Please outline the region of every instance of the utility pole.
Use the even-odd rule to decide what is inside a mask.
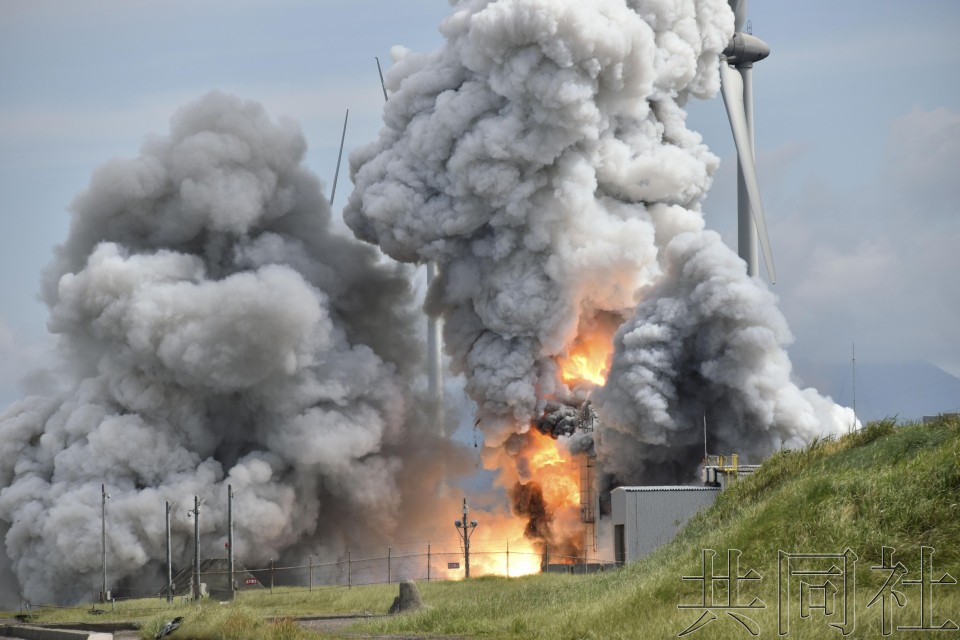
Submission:
[[[166,553],[167,575],[167,601],[172,603],[173,595],[172,566],[171,528],[171,505],[167,500],[165,510],[166,516],[165,520],[166,540]]]
[[[469,511],[466,498],[463,498],[463,520],[455,520],[455,526],[462,539],[464,552],[465,570],[465,578],[469,579],[470,575],[470,562],[469,558],[470,538],[477,525],[477,521],[468,521]]]
[[[101,602],[106,602],[109,598],[107,591],[106,554],[105,516],[105,508],[106,502],[111,496],[105,492],[105,484],[101,484],[101,499],[102,549],[102,579]]]
[[[235,595],[236,588],[235,577],[234,552],[234,538],[233,511],[232,507],[234,492],[231,485],[228,485],[228,566],[231,597]]]
[[[194,561],[193,581],[194,591],[194,600],[200,600],[200,552],[199,533],[200,529],[199,520],[199,510],[200,502],[199,497],[195,495],[195,504],[194,508],[190,513],[194,519],[195,529],[194,552],[195,550]]]

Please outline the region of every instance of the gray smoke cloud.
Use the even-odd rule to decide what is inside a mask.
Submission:
[[[800,390],[790,379],[791,365],[784,348],[792,336],[771,292],[745,275],[743,262],[725,246],[715,232],[678,234],[664,249],[665,276],[647,292],[633,317],[620,328],[615,339],[615,352],[607,384],[593,395],[600,412],[600,428],[595,445],[603,470],[622,483],[674,482],[691,477],[691,470],[704,455],[703,420],[708,419],[708,444],[713,453],[739,453],[755,463],[781,447],[799,447],[812,440],[855,427],[854,413],[809,389]]]
[[[601,312],[626,316],[636,303],[635,290],[661,277],[656,248],[662,237],[703,222],[695,212],[718,162],[697,135],[685,129],[678,101],[689,95],[709,96],[718,90],[717,56],[732,32],[732,15],[722,2],[675,2],[470,0],[458,3],[441,28],[447,45],[428,56],[396,49],[387,82],[391,91],[379,140],[351,154],[351,170],[355,187],[343,216],[359,238],[378,244],[388,255],[405,262],[437,260],[443,274],[430,291],[433,308],[445,316],[445,343],[455,369],[466,374],[468,392],[477,403],[489,443],[496,444],[544,410],[545,398],[564,390],[556,375],[555,357],[565,352],[582,326]]]
[[[445,320],[445,344],[455,369],[464,372],[489,444],[497,446],[544,414],[557,411],[551,401],[579,396],[558,377],[557,361],[599,318],[631,319],[618,336],[606,389],[594,394],[599,417],[597,454],[603,471],[623,481],[691,479],[701,456],[692,456],[690,416],[714,415],[717,444],[745,454],[761,454],[848,426],[846,413],[812,391],[799,391],[790,380],[790,366],[783,348],[790,336],[770,294],[746,276],[743,263],[705,230],[701,205],[719,161],[686,126],[683,106],[689,98],[712,98],[719,89],[718,58],[733,34],[733,14],[725,0],[463,0],[440,27],[447,44],[426,56],[397,48],[387,82],[391,91],[379,140],[350,155],[355,186],[344,215],[354,233],[402,262],[438,261],[443,275],[430,290],[430,304]],[[657,331],[663,342],[636,338]]]
[[[330,233],[330,213],[317,178],[302,166],[306,145],[298,128],[290,122],[274,123],[258,104],[213,92],[177,112],[168,135],[147,139],[138,158],[113,160],[95,171],[89,188],[74,199],[71,231],[44,274],[42,292],[63,357],[62,393],[24,398],[0,414],[0,531],[23,597],[35,601],[75,601],[97,593],[100,585],[100,484],[112,495],[107,506],[108,586],[158,587],[157,570],[164,556],[164,501],[180,504],[174,519],[174,558],[183,567],[192,555],[192,522],[185,517],[194,495],[200,495],[203,555],[221,555],[226,535],[226,484],[235,489],[236,554],[254,567],[320,541],[329,546],[389,533],[398,520],[407,418],[417,411],[405,380],[415,374],[421,348],[414,330],[415,307],[406,269],[381,265],[376,249]]]

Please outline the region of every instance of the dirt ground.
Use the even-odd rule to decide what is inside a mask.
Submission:
[[[389,617],[385,615],[379,616],[354,615],[343,617],[327,617],[303,619],[299,621],[300,625],[309,630],[344,638],[362,638],[366,640],[461,640],[455,636],[422,636],[400,635],[369,635],[346,632],[342,630],[361,620],[368,620]],[[133,630],[114,631],[114,640],[138,640],[139,636],[137,631]],[[17,620],[4,621],[0,619],[0,626],[6,624],[17,625]],[[0,640],[18,640],[5,636],[0,636]],[[174,635],[170,640],[176,640]]]

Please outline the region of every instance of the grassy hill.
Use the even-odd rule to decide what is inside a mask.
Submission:
[[[802,451],[783,451],[767,460],[758,472],[720,495],[714,507],[693,519],[675,541],[651,556],[622,570],[589,576],[549,574],[512,579],[482,578],[464,582],[421,583],[420,591],[429,608],[423,612],[358,623],[348,632],[367,634],[419,634],[507,638],[674,638],[704,616],[705,626],[685,637],[715,640],[751,637],[747,625],[759,630],[762,637],[778,637],[778,573],[778,563],[789,569],[791,612],[786,638],[844,638],[829,622],[839,622],[843,604],[843,576],[799,575],[841,566],[846,549],[856,554],[847,556],[848,629],[850,638],[880,638],[883,597],[867,608],[886,581],[893,572],[882,570],[884,547],[896,548],[886,567],[901,562],[907,571],[893,587],[905,601],[901,609],[889,595],[885,600],[893,613],[891,638],[960,638],[960,631],[937,632],[897,630],[897,625],[921,626],[921,585],[908,582],[921,577],[921,547],[933,548],[932,567],[925,579],[937,581],[946,571],[960,579],[960,422],[945,420],[933,425],[873,423],[860,432],[832,441],[818,441]],[[191,629],[179,638],[305,637],[295,624],[263,624],[261,617],[365,611],[385,612],[396,593],[396,585],[350,589],[292,590],[270,597],[245,594],[228,608],[212,604],[151,616],[143,630],[145,635],[171,615],[186,615]],[[741,582],[739,602],[746,605],[758,597],[765,606],[731,611],[751,618],[742,624],[724,610],[678,609],[680,604],[703,605],[701,583],[680,578],[703,575],[701,560],[704,548],[717,551],[712,576],[726,575],[728,549],[740,550],[739,576],[751,570],[761,579]],[[960,585],[945,584],[928,587],[927,621],[939,626],[948,618],[960,623]],[[714,581],[713,605],[726,604],[726,581]],[[823,557],[791,557],[788,568],[779,552]],[[804,602],[815,605],[806,619],[800,617]],[[815,607],[835,603],[832,617]],[[829,579],[838,589],[816,589]]]

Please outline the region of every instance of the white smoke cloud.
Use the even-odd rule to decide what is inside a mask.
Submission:
[[[712,97],[719,89],[718,58],[733,34],[733,16],[725,0],[469,0],[458,3],[441,28],[447,44],[428,56],[397,49],[387,81],[391,91],[379,139],[350,156],[355,186],[344,217],[356,234],[402,262],[437,260],[443,274],[430,291],[432,309],[444,315],[446,348],[478,406],[488,444],[499,445],[550,407],[549,400],[570,393],[558,379],[556,360],[565,354],[581,331],[602,317],[633,318],[619,333],[607,387],[595,396],[601,420],[600,468],[621,480],[687,479],[700,457],[690,458],[688,417],[715,414],[718,445],[757,455],[839,429],[847,415],[830,401],[794,387],[784,349],[790,335],[771,295],[746,276],[743,263],[704,228],[701,203],[719,163],[685,123],[687,99]]]
[[[168,136],[149,138],[138,157],[112,161],[96,171],[89,188],[74,200],[72,231],[44,275],[43,297],[50,309],[49,329],[59,337],[68,392],[54,397],[31,396],[13,404],[0,417],[0,514],[7,554],[27,600],[76,601],[100,590],[100,483],[112,496],[107,506],[108,586],[161,585],[148,580],[164,556],[164,500],[180,504],[174,523],[174,554],[182,567],[192,554],[192,524],[184,518],[195,494],[206,501],[201,513],[204,556],[222,548],[226,522],[226,484],[235,488],[236,552],[243,561],[258,564],[317,539],[331,544],[389,529],[397,519],[402,436],[411,400],[403,382],[417,364],[411,292],[406,271],[378,265],[377,251],[329,233],[330,212],[316,178],[301,166],[306,144],[294,124],[272,122],[259,105],[214,92],[177,112]]]

